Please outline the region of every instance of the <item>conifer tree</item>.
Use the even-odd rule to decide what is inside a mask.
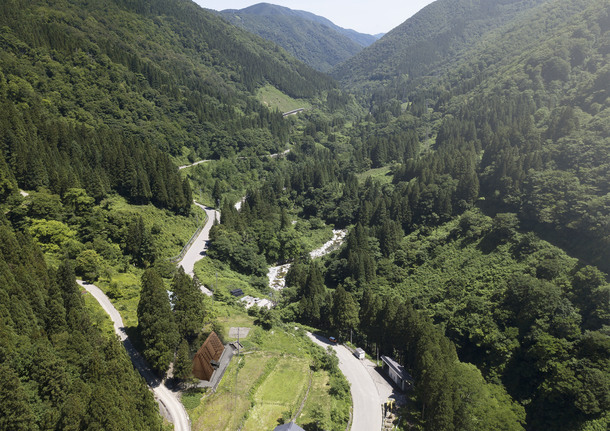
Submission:
[[[332,312],[330,317],[332,326],[336,328],[341,336],[346,337],[350,330],[358,329],[359,321],[358,306],[350,292],[348,292],[340,285],[335,291],[332,300]]]
[[[188,342],[184,338],[180,344],[177,351],[176,358],[173,369],[174,377],[178,378],[183,380],[188,378],[192,373],[192,361],[190,355]]]
[[[173,358],[175,349],[179,340],[179,335],[170,304],[169,298],[161,277],[155,269],[147,269],[142,276],[142,288],[137,311],[138,319],[138,326],[144,346],[143,355],[153,369],[161,375],[165,374]]]
[[[301,302],[301,311],[303,318],[317,325],[321,320],[321,310],[326,302],[326,298],[324,282],[321,270],[318,263],[314,261],[310,263],[306,280],[301,293],[302,297]]]
[[[171,287],[175,319],[180,336],[184,339],[189,340],[197,336],[203,325],[203,321],[205,313],[204,306],[204,295],[196,285],[193,279],[184,273],[184,269],[179,267],[172,281]]]

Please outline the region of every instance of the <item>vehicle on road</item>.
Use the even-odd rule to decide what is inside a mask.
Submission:
[[[354,352],[354,356],[360,360],[366,359],[365,358],[365,351],[361,348],[356,348]]]
[[[335,343],[335,345],[338,341],[336,337],[332,336],[328,338],[330,339],[329,340],[331,343]]]

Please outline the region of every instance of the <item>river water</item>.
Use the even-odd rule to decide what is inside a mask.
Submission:
[[[344,240],[348,230],[333,230],[333,237],[321,247],[309,253],[312,259],[323,256],[340,247]],[[272,267],[270,267],[267,275],[269,279],[269,286],[275,290],[282,290],[285,286],[285,277],[291,265],[290,262],[286,264]]]

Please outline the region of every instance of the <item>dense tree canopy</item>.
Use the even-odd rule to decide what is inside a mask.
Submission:
[[[0,225],[0,330],[0,428],[13,430],[54,429],[108,429],[161,430],[161,422],[156,405],[143,380],[134,369],[124,349],[115,338],[106,338],[91,322],[75,280],[74,270],[69,262],[63,263],[55,270],[47,268],[40,250],[27,235],[15,231],[2,214]]]

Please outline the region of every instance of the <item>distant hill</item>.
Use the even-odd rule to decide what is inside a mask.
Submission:
[[[376,36],[360,33],[353,30],[341,28],[327,19],[308,12],[295,10],[280,6],[264,3],[260,3],[241,10],[230,9],[220,12],[221,16],[233,24],[258,35],[279,45],[292,55],[318,70],[327,71],[337,64],[348,59],[377,40]]]
[[[378,87],[389,83],[398,78],[411,79],[426,75],[437,74],[440,69],[446,70],[451,64],[455,64],[466,50],[470,48],[490,32],[509,22],[518,15],[524,13],[549,0],[439,0],[430,4],[405,22],[388,33],[374,44],[335,68],[330,74],[349,87]]]

